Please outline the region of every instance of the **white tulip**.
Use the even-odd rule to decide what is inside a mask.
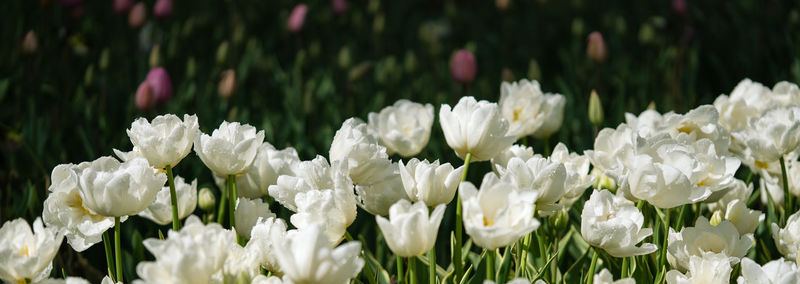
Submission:
[[[728,130],[719,123],[719,114],[713,105],[702,105],[684,114],[679,114],[672,112],[667,113],[662,116],[657,112],[653,110],[648,110],[636,117],[626,112],[626,121],[629,126],[636,130],[639,135],[646,138],[649,138],[664,134],[668,134],[674,138],[681,134],[687,135],[691,141],[696,141],[702,139],[707,139],[711,141],[718,153],[727,154],[731,142]]]
[[[389,209],[393,204],[402,199],[409,199],[404,188],[403,181],[399,172],[399,167],[397,162],[381,167],[381,172],[376,174],[367,184],[356,185],[355,189],[359,206],[368,212],[374,215],[380,215],[384,216],[389,213]]]
[[[380,144],[386,148],[388,154],[398,153],[400,156],[407,157],[413,156],[419,153],[428,143],[434,118],[434,107],[430,104],[424,105],[407,100],[402,99],[395,102],[393,106],[386,107],[378,113],[369,113],[368,120],[369,127],[378,134]]]
[[[636,283],[634,279],[629,277],[627,278],[623,278],[615,281],[614,282],[612,274],[608,271],[609,270],[604,268],[601,272],[594,275],[594,278],[593,283],[600,284],[634,284]]]
[[[50,278],[41,280],[37,282],[32,282],[35,284],[90,284],[90,282],[82,278],[78,277],[68,277],[64,278]],[[103,284],[117,284],[110,279],[111,277],[105,276],[100,283]],[[121,283],[120,281],[116,283]]]
[[[282,274],[275,252],[276,248],[275,249],[276,244],[272,242],[272,235],[276,235],[276,238],[281,239],[285,237],[287,229],[286,223],[281,218],[259,218],[251,231],[251,237],[245,247],[245,250],[254,252],[258,256],[257,258],[262,267],[274,274]]]
[[[499,167],[507,168],[510,159],[516,157],[526,161],[534,156],[534,152],[532,147],[527,147],[523,145],[514,144],[491,159],[491,163],[493,171],[499,174]]]
[[[387,164],[392,164],[388,157],[385,147],[379,145],[377,136],[371,132],[366,123],[356,118],[350,118],[343,123],[341,128],[336,133],[332,141],[329,154],[331,163],[345,162],[348,167],[349,175],[355,184],[367,183],[371,179]]]
[[[237,196],[246,197],[251,199],[260,198],[267,195],[269,186],[276,184],[279,175],[290,174],[292,165],[300,162],[299,157],[295,149],[290,147],[282,150],[276,150],[269,142],[264,142],[260,147],[251,168],[243,175],[237,178]],[[223,183],[225,179],[221,179]]]
[[[331,247],[328,239],[319,227],[313,225],[297,231],[292,231],[284,238],[273,234],[273,242],[279,264],[284,274],[282,279],[296,284],[313,283],[327,283],[340,284],[347,283],[360,272],[366,262],[359,256],[361,249],[361,243],[357,241],[348,242],[336,248]]]
[[[545,104],[545,98],[537,81],[528,81],[526,78],[519,81],[510,83],[506,82],[501,82],[501,92],[498,104],[503,116],[509,123],[508,135],[514,136],[518,138],[531,135],[538,130],[545,121],[550,111]]]
[[[317,156],[315,159],[292,164],[287,172],[278,177],[275,184],[268,187],[269,195],[282,205],[293,212],[297,212],[297,206],[295,203],[297,193],[315,190],[335,190],[352,191],[353,185],[352,181],[348,175],[346,163],[335,163],[331,166],[323,156]]]
[[[264,139],[264,131],[256,131],[255,127],[246,124],[242,125],[237,122],[230,123],[225,121],[220,124],[219,128],[215,129],[210,136],[204,133],[201,133],[195,137],[194,146],[194,150],[203,162],[211,171],[220,176],[237,175],[245,173],[250,169],[260,146]]]
[[[729,95],[721,95],[715,99],[713,104],[718,111],[720,115],[719,119],[721,124],[732,132],[746,128],[750,118],[759,116],[765,110],[775,104],[774,98],[771,94],[770,89],[757,82],[754,82],[749,79],[742,79],[732,91]]]
[[[628,167],[632,165],[633,158],[635,155],[634,147],[636,139],[638,136],[634,129],[623,123],[619,125],[616,129],[606,128],[599,132],[595,140],[593,150],[588,150],[584,152],[590,160],[593,167],[604,173],[611,170],[623,167]]]
[[[427,205],[423,202],[417,202],[412,205],[408,200],[401,200],[391,206],[388,220],[381,216],[376,216],[376,221],[389,247],[397,256],[404,257],[409,257],[418,256],[430,251],[434,245],[437,238],[438,230],[446,207],[445,203],[437,205],[430,216]]]
[[[686,262],[688,272],[685,275],[677,270],[671,270],[666,273],[666,282],[669,284],[707,284],[705,283],[722,284],[729,283],[730,275],[732,271],[731,265],[729,264],[727,256],[721,253],[703,252],[702,255],[692,255]]]
[[[509,160],[507,169],[499,168],[500,177],[503,181],[512,185],[516,188],[523,191],[537,193],[536,201],[537,209],[542,211],[543,214],[548,215],[558,211],[561,207],[558,203],[566,194],[565,182],[567,177],[565,165],[557,162],[552,162],[547,159],[537,156],[524,161],[516,157]]]
[[[730,221],[737,229],[740,235],[753,234],[759,225],[764,220],[765,216],[761,211],[749,209],[745,203],[747,201],[737,200],[728,203],[726,210],[724,212],[724,220]]]
[[[798,258],[798,246],[800,246],[800,211],[793,213],[787,220],[784,229],[774,223],[771,224],[771,228],[772,236],[775,241],[775,244],[779,252],[788,259],[794,260]]]
[[[655,244],[645,243],[640,246],[636,245],[652,234],[652,228],[642,228],[644,221],[644,215],[635,207],[634,203],[622,197],[613,195],[607,190],[594,191],[589,199],[584,205],[581,217],[581,234],[586,241],[593,246],[601,248],[613,256],[622,258],[630,256],[650,254],[658,249]]]
[[[273,276],[267,277],[263,275],[257,275],[254,279],[253,277],[251,284],[281,284],[285,283],[285,282],[281,280],[282,279],[275,276]]]
[[[750,197],[754,188],[753,183],[747,184],[743,181],[738,179],[735,179],[733,184],[722,190],[713,193],[704,201],[708,206],[710,211],[725,210],[728,208],[728,204],[736,200],[747,201]]]
[[[157,194],[156,200],[143,211],[137,215],[147,218],[160,225],[166,225],[172,223],[172,208],[169,187],[163,187]],[[177,198],[178,212],[178,218],[182,219],[193,213],[197,205],[197,179],[193,180],[191,184],[187,184],[182,177],[176,176],[174,180]]]
[[[701,256],[702,253],[709,252],[723,255],[728,258],[730,265],[736,265],[747,252],[754,243],[754,239],[752,234],[740,235],[736,227],[730,221],[723,221],[715,226],[711,225],[706,217],[700,216],[697,220],[694,227],[683,227],[680,232],[675,232],[671,227],[668,238],[668,260],[671,265],[682,271],[689,269],[690,257],[695,256]]]
[[[264,202],[260,199],[250,199],[241,197],[237,199],[234,216],[236,225],[235,229],[238,234],[246,239],[250,239],[252,229],[259,219],[275,218],[277,216],[269,210],[269,204]]]
[[[172,114],[156,116],[150,123],[144,118],[139,118],[133,122],[130,129],[127,129],[127,133],[130,138],[132,143],[142,154],[154,168],[162,169],[168,166],[173,167],[189,154],[198,131],[199,126],[195,115],[185,115],[183,120]]]
[[[565,207],[569,207],[582,196],[586,189],[595,183],[595,177],[590,174],[590,161],[587,156],[569,152],[568,148],[562,143],[558,143],[547,160],[565,165],[566,175],[564,186],[565,195],[562,199]]]
[[[416,202],[420,200],[431,206],[449,203],[455,195],[462,174],[464,170],[464,166],[455,169],[448,162],[440,165],[438,160],[431,162],[424,160],[420,161],[413,157],[406,165],[399,161],[399,171],[405,191],[411,201]]]
[[[156,173],[144,158],[136,158],[123,163],[111,157],[106,156],[93,161],[85,167],[78,167],[74,168],[78,178],[78,192],[83,202],[83,206],[96,214],[108,217],[117,217],[135,215],[147,208],[156,198],[158,193],[168,179],[164,173]]]
[[[563,120],[564,108],[566,103],[566,99],[564,95],[558,94],[545,93],[543,107],[545,110],[544,122],[533,134],[534,137],[541,139],[545,139],[549,137],[561,127]]]
[[[50,274],[53,259],[58,251],[64,236],[56,228],[44,228],[41,218],[37,218],[33,223],[33,231],[25,219],[19,218],[4,223],[0,230],[0,253],[0,278],[8,283],[26,283],[26,279],[35,282],[47,278]]]
[[[117,149],[113,149],[113,151],[120,161],[125,162],[137,157],[146,159],[144,155],[139,151],[137,147],[134,146],[131,151],[127,152],[123,152]]]
[[[777,205],[783,204],[784,200],[783,184],[781,180],[782,174],[780,171],[780,167],[779,165],[777,173],[773,173],[766,170],[761,171],[759,180],[761,195],[760,196],[762,203],[766,205],[768,196],[766,192],[768,190],[772,198],[773,202]],[[790,193],[795,196],[800,196],[800,161],[792,160],[786,160],[785,163],[788,182],[788,188]]]
[[[73,168],[84,168],[88,166],[88,161],[79,165],[67,164],[58,165],[53,170],[51,176],[51,184],[49,188],[50,193],[44,203],[42,217],[44,222],[47,226],[56,228],[66,236],[68,242],[73,249],[79,252],[84,251],[93,245],[102,241],[102,234],[114,225],[114,218],[106,217],[91,212],[83,205],[83,201],[78,192],[78,178]],[[125,221],[127,215],[120,220]]]
[[[539,221],[534,218],[534,204],[537,192],[517,190],[512,184],[499,180],[493,173],[488,173],[483,179],[480,192],[469,182],[464,182],[460,184],[459,192],[463,206],[463,222],[465,231],[477,245],[489,250],[510,245],[539,227]]]
[[[796,150],[800,144],[800,107],[796,106],[789,107],[777,107],[766,111],[762,116],[755,118],[751,118],[745,131],[735,134],[737,139],[744,141],[748,147],[752,150],[752,155],[756,162],[769,163],[777,160]]]
[[[440,123],[448,145],[454,150],[458,157],[464,159],[467,153],[471,154],[472,161],[484,161],[489,160],[510,146],[517,139],[513,136],[506,136],[509,125],[508,121],[502,117],[497,104],[484,101],[477,101],[471,96],[461,98],[454,108],[446,104],[442,105],[439,114]]]
[[[800,283],[800,272],[795,262],[786,261],[782,258],[770,261],[762,266],[748,258],[743,258],[741,262],[741,276],[738,277],[737,282],[739,284],[780,284]]]
[[[296,227],[302,229],[316,224],[321,226],[332,245],[338,244],[344,237],[347,228],[355,220],[357,212],[357,208],[355,196],[352,190],[312,190],[305,192],[301,192],[296,195],[295,200],[297,207],[297,213],[290,217],[291,223]]]

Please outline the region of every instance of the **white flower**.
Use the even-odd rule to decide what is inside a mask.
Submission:
[[[723,221],[716,226],[712,226],[705,217],[699,216],[694,227],[683,227],[680,232],[675,232],[671,227],[668,239],[668,260],[671,265],[682,271],[690,268],[686,265],[690,263],[690,256],[702,256],[701,254],[708,252],[717,254],[721,254],[728,258],[730,265],[735,265],[747,252],[754,243],[754,239],[752,234],[746,234],[741,237],[736,227],[730,221]]]
[[[381,145],[386,147],[388,154],[398,153],[400,156],[407,157],[413,156],[419,153],[428,143],[434,118],[434,109],[432,105],[428,104],[424,105],[407,100],[402,99],[395,102],[393,106],[386,107],[378,113],[369,113],[368,119],[369,125],[379,137],[379,141]]]
[[[172,114],[156,116],[150,123],[144,118],[139,118],[133,122],[130,129],[127,129],[127,133],[130,138],[133,145],[136,147],[154,168],[162,169],[168,166],[174,167],[191,151],[193,143],[199,127],[196,115],[185,115],[183,120]]]
[[[593,150],[589,150],[585,151],[585,155],[589,158],[594,168],[604,173],[607,171],[631,165],[635,154],[634,147],[637,135],[632,128],[625,124],[620,124],[616,129],[606,128],[599,132],[595,140]]]
[[[268,195],[268,190],[269,186],[277,184],[277,180],[280,175],[291,174],[291,166],[300,162],[298,155],[295,149],[290,147],[282,150],[276,150],[269,142],[264,142],[260,147],[251,168],[242,176],[237,178],[237,190],[238,196],[254,199]]]
[[[222,271],[226,262],[238,255],[244,253],[244,249],[236,243],[235,232],[223,229],[219,224],[215,223],[204,225],[195,215],[188,217],[183,227],[179,232],[169,231],[168,236],[165,240],[155,239],[145,239],[143,245],[155,256],[155,261],[148,261],[140,262],[136,268],[137,274],[141,279],[133,282],[138,284],[151,283],[213,283],[212,277],[221,278]]]
[[[237,201],[234,215],[235,223],[235,229],[238,234],[246,239],[250,239],[251,235],[250,234],[253,227],[257,222],[257,220],[262,219],[273,218],[277,216],[269,210],[269,204],[264,202],[260,199],[250,199],[241,197],[237,199]]]
[[[287,173],[278,177],[275,184],[268,187],[269,195],[289,210],[296,212],[297,208],[295,201],[298,193],[314,190],[337,190],[352,191],[353,185],[352,181],[348,175],[345,163],[335,163],[331,166],[323,156],[318,156],[310,161],[302,161],[291,165]]]
[[[594,275],[594,278],[593,283],[600,284],[634,284],[636,283],[634,279],[629,277],[627,278],[623,278],[616,281],[613,280],[613,276],[612,275],[608,270],[604,268],[601,272]]]
[[[754,82],[749,79],[744,79],[731,91],[730,96],[722,95],[715,99],[713,104],[720,114],[719,120],[722,125],[731,131],[736,131],[746,128],[750,118],[759,116],[763,111],[771,106],[775,103],[771,93],[770,89],[757,82]]]
[[[213,172],[218,175],[223,176],[243,174],[249,170],[254,160],[258,150],[264,139],[264,131],[257,131],[254,127],[246,124],[242,125],[237,122],[230,123],[225,121],[220,124],[219,128],[215,129],[210,136],[204,133],[196,136],[194,143],[194,150],[206,166]]]
[[[157,193],[161,190],[167,179],[164,173],[156,173],[144,158],[136,158],[123,163],[111,157],[106,156],[93,161],[85,167],[75,167],[78,178],[78,191],[83,202],[83,206],[93,213],[109,217],[118,217],[138,214],[150,205],[156,198]]]
[[[355,196],[352,190],[313,190],[305,192],[301,192],[296,195],[295,200],[297,207],[297,213],[291,216],[290,221],[296,227],[301,229],[313,225],[317,224],[323,229],[332,246],[338,244],[343,238],[347,227],[355,220],[357,212],[357,208]]]
[[[581,235],[591,245],[601,248],[613,256],[618,257],[624,257],[648,254],[658,250],[655,244],[645,243],[640,246],[636,245],[652,234],[652,228],[642,228],[644,221],[643,214],[635,207],[634,203],[622,197],[613,195],[607,190],[594,191],[589,199],[584,205],[581,217]]]
[[[498,104],[503,116],[509,123],[508,135],[514,136],[518,138],[531,135],[539,129],[541,125],[545,123],[546,118],[550,111],[545,105],[545,98],[537,81],[528,81],[526,78],[519,81],[510,83],[506,82],[501,82],[501,92]]]
[[[761,266],[749,258],[743,258],[741,262],[741,276],[738,276],[737,283],[742,284],[776,284],[780,283],[784,284],[795,283],[800,283],[800,272],[795,262],[787,261],[781,258],[768,262],[762,266]]]
[[[78,277],[67,277],[65,278],[52,278],[44,279],[40,281],[34,282],[32,283],[39,284],[90,284],[90,282],[82,278]],[[101,284],[115,284],[107,275],[102,279]],[[120,281],[116,283],[121,283]]]
[[[566,169],[563,164],[556,162],[552,162],[547,159],[537,156],[524,161],[515,157],[508,162],[508,169],[499,168],[500,178],[504,182],[512,185],[519,190],[537,193],[536,203],[537,209],[543,211],[543,214],[549,214],[557,211],[561,207],[555,204],[564,197],[567,192],[565,191]]]
[[[545,100],[542,107],[545,111],[544,122],[533,134],[533,136],[540,139],[544,139],[550,136],[560,128],[563,121],[563,116],[566,99],[564,95],[558,94],[545,93],[544,96]]]
[[[386,152],[386,148],[378,144],[378,137],[371,132],[366,123],[356,118],[350,118],[343,123],[341,128],[336,133],[332,141],[329,154],[331,163],[344,161],[348,167],[350,176],[355,184],[360,184],[365,183],[374,176],[386,164],[391,163]]]
[[[172,222],[172,207],[169,186],[162,188],[157,194],[156,200],[143,211],[137,215],[147,218],[160,225],[165,225]],[[178,218],[182,219],[186,217],[194,211],[197,205],[197,179],[193,180],[191,184],[187,184],[182,177],[176,176],[174,180],[177,198],[178,212]]]
[[[762,203],[766,205],[768,202],[768,196],[766,191],[768,190],[774,203],[780,206],[784,201],[784,196],[782,178],[782,174],[780,171],[779,165],[777,173],[772,173],[767,170],[761,170],[759,182],[761,192],[760,197]],[[800,196],[800,161],[792,160],[786,160],[785,163],[788,182],[788,186],[789,192],[795,196]]]
[[[516,157],[526,161],[534,156],[534,152],[532,147],[525,147],[524,145],[514,144],[491,159],[492,168],[494,172],[499,174],[498,167],[507,168],[508,163],[512,157]]]
[[[33,232],[28,222],[21,218],[5,222],[0,229],[0,272],[0,279],[12,283],[24,283],[26,278],[35,282],[48,277],[52,268],[52,261],[59,249],[64,235],[53,228],[45,228],[40,217],[33,222]]]
[[[595,177],[590,174],[590,161],[587,156],[571,153],[563,143],[558,143],[548,159],[552,162],[556,162],[564,165],[566,172],[564,187],[565,194],[563,198],[564,205],[568,207],[580,198],[588,187],[595,183]]]
[[[638,118],[626,112],[626,120],[629,126],[636,130],[639,135],[643,137],[648,138],[664,134],[668,134],[674,138],[681,134],[687,135],[691,141],[696,141],[702,139],[707,139],[712,141],[718,153],[727,154],[731,142],[728,130],[719,124],[719,114],[715,108],[711,105],[702,105],[684,114],[679,114],[672,112],[667,113],[662,116],[658,112],[651,110],[644,111]]]
[[[308,226],[310,227],[291,232],[284,238],[274,235],[272,239],[279,264],[284,274],[283,279],[296,284],[311,283],[330,283],[341,284],[346,283],[360,272],[364,265],[364,260],[359,256],[361,249],[361,243],[356,241],[346,243],[332,249],[327,238],[318,226]]]
[[[413,202],[422,201],[431,206],[449,203],[455,195],[462,174],[464,170],[464,166],[455,169],[448,162],[440,165],[438,160],[431,162],[424,160],[420,161],[413,157],[406,165],[399,161],[399,173],[401,177],[405,191],[408,196]]]
[[[245,247],[245,251],[253,252],[257,255],[258,260],[262,267],[276,274],[282,274],[275,252],[276,248],[275,249],[276,244],[273,241],[272,235],[276,235],[276,238],[281,239],[285,237],[287,229],[286,223],[281,218],[259,218],[250,233],[251,237]]]
[[[381,172],[376,174],[367,184],[356,185],[356,192],[359,205],[365,210],[374,215],[387,215],[391,206],[398,201],[402,199],[409,199],[404,188],[403,182],[399,172],[399,167],[397,162],[381,167]]]
[[[42,217],[45,224],[49,227],[58,228],[60,232],[64,233],[70,246],[76,251],[81,252],[102,240],[102,233],[114,226],[114,219],[93,213],[83,206],[83,201],[78,192],[78,177],[72,168],[81,167],[87,167],[90,163],[84,162],[79,165],[67,164],[58,165],[53,170],[51,177],[50,193],[44,203]],[[127,217],[126,216],[122,218],[123,222]]]
[[[137,147],[134,146],[131,151],[127,152],[123,152],[117,149],[113,149],[113,151],[120,161],[125,162],[137,157],[141,158],[145,158],[143,154],[139,151]]]
[[[745,142],[748,147],[752,150],[752,156],[756,161],[765,162],[772,162],[796,150],[800,144],[800,107],[796,106],[790,107],[779,107],[768,110],[761,116],[756,118],[751,118],[745,131],[739,133],[735,133],[735,137],[740,140]]]
[[[380,216],[376,216],[376,221],[389,247],[397,256],[404,257],[410,257],[422,255],[433,247],[437,238],[438,230],[446,207],[445,203],[437,205],[430,216],[428,215],[429,211],[427,205],[423,202],[417,202],[412,205],[408,200],[401,200],[391,206],[388,220]]]
[[[493,173],[488,173],[483,179],[480,192],[469,182],[462,182],[460,186],[459,191],[463,206],[463,222],[466,233],[470,235],[476,244],[490,251],[500,247],[508,246],[539,227],[539,221],[533,218],[534,210],[533,206],[536,198],[536,193],[531,191],[523,191],[515,189],[513,185],[499,180]]]
[[[275,276],[265,277],[267,276],[261,275],[257,275],[254,279],[253,277],[251,284],[283,284],[284,282],[279,278]]]
[[[729,221],[735,225],[740,235],[753,234],[760,223],[764,220],[765,216],[761,211],[749,209],[746,205],[744,200],[735,200],[729,203],[724,213],[724,219]]]
[[[715,192],[705,200],[705,201],[708,206],[710,211],[725,210],[728,208],[728,204],[736,200],[740,200],[745,201],[749,199],[753,191],[754,187],[752,183],[748,184],[741,180],[735,179],[733,184],[726,189]]]
[[[787,220],[784,228],[780,228],[777,224],[773,223],[771,225],[772,236],[775,241],[775,244],[781,254],[785,257],[793,260],[798,258],[798,246],[800,246],[800,210],[791,215]]]
[[[720,253],[704,252],[700,255],[693,255],[686,261],[688,273],[683,274],[677,270],[671,270],[666,273],[666,282],[669,284],[707,284],[705,283],[722,284],[729,283],[730,276],[732,269],[727,256]]]
[[[509,125],[507,120],[503,118],[497,105],[486,101],[477,101],[471,96],[461,98],[454,108],[446,104],[442,105],[439,114],[440,123],[448,145],[454,150],[458,157],[464,159],[467,153],[471,153],[473,161],[484,161],[489,160],[510,146],[517,139],[513,136],[506,136]]]

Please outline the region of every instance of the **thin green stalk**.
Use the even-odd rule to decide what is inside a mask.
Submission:
[[[434,240],[434,245],[431,249],[428,254],[429,262],[429,284],[436,284],[437,282],[436,265],[436,249],[435,242]]]
[[[784,211],[787,212],[785,215],[789,215],[793,212],[793,197],[789,190],[788,184],[789,184],[787,173],[786,171],[785,160],[782,155],[779,160],[780,161],[782,178],[783,183],[784,201]]]
[[[180,231],[181,225],[178,215],[178,210],[177,195],[175,187],[173,171],[171,166],[167,164],[166,168],[170,192],[172,211],[172,216],[173,222],[172,226],[174,231]]]
[[[120,217],[115,217],[115,227],[114,225],[115,234],[114,247],[115,245],[116,267],[116,277],[115,282],[123,282],[122,262],[121,237],[120,221]]]
[[[408,260],[408,273],[409,271],[408,279],[408,283],[413,284],[417,284],[416,269],[416,262],[415,257],[409,257]]]
[[[621,274],[620,278],[627,278],[628,276],[629,258],[631,257],[623,257],[621,270]]]
[[[669,230],[670,226],[669,227],[670,221],[670,217],[672,209],[666,209],[664,224],[663,240],[663,244],[661,248],[659,248],[659,253],[660,258],[659,263],[659,268],[665,266],[666,262],[666,250],[667,250]]]
[[[456,218],[455,229],[455,234],[456,242],[453,253],[453,262],[455,273],[455,279],[456,283],[460,282],[463,271],[463,265],[461,261],[462,255],[461,251],[463,242],[462,241],[462,201],[459,194],[457,196]],[[461,180],[462,182],[466,180],[470,162],[472,155],[471,153],[467,153],[464,160],[464,170],[462,174]]]
[[[108,231],[105,231],[102,236],[104,245],[106,258],[107,262],[107,271],[112,280],[115,280],[116,278],[113,267],[114,259],[112,250],[112,246]]]
[[[403,280],[404,280],[403,261],[402,257],[398,256],[396,256],[396,260],[397,276],[398,283],[404,283]]]
[[[753,171],[749,171],[749,175],[748,173],[746,180],[745,181],[746,185],[750,185],[754,176],[754,172]]]
[[[527,271],[527,264],[528,252],[530,244],[532,233],[529,233],[522,239],[521,244],[521,251],[520,256],[521,254],[521,259],[518,263],[519,267],[517,267],[517,271],[521,270],[522,271],[520,276],[522,277],[526,277]]]
[[[235,210],[237,195],[236,183],[236,179],[235,175],[229,175],[227,179],[228,189],[229,198],[228,199],[229,205],[228,203],[229,223],[231,228],[235,228]]]
[[[550,142],[550,138],[549,136],[545,138],[543,138],[543,140],[545,149],[545,156],[547,156],[549,157],[551,153]]]
[[[215,217],[217,223],[224,226],[223,224],[225,219],[224,218],[225,214],[227,211],[227,186],[228,188],[227,181],[224,189],[221,189],[220,199],[220,203],[219,203],[217,215]]]
[[[495,279],[495,254],[494,250],[487,250],[485,254],[486,256],[486,272],[487,280],[494,281]]]
[[[593,282],[594,273],[599,254],[598,254],[597,250],[593,251],[593,255],[589,270],[587,274],[586,284],[592,284]]]

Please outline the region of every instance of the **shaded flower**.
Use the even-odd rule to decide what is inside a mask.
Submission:
[[[417,202],[412,205],[408,200],[401,200],[391,206],[388,220],[380,216],[376,216],[376,221],[389,247],[397,256],[404,257],[410,257],[422,255],[433,247],[436,241],[439,227],[445,210],[445,204],[441,204],[437,205],[430,216],[428,215],[429,211],[427,205],[423,202]]]
[[[79,167],[75,168],[78,178],[78,192],[83,202],[83,206],[93,213],[108,217],[118,217],[138,214],[150,205],[156,198],[159,191],[168,179],[164,173],[156,173],[144,158],[135,158],[123,163],[111,157],[105,156],[91,162],[85,167]]]
[[[666,282],[670,284],[719,283],[729,283],[730,275],[732,271],[731,264],[727,261],[727,257],[725,254],[709,252],[704,252],[700,255],[693,255],[686,261],[688,272],[684,274],[676,270],[671,270],[666,273]]]
[[[668,260],[671,265],[682,271],[690,269],[692,257],[701,257],[705,258],[706,253],[718,254],[726,258],[730,263],[728,266],[737,264],[755,242],[752,234],[740,235],[736,227],[730,221],[724,221],[713,227],[705,217],[701,216],[697,220],[694,227],[683,227],[680,232],[675,232],[671,227],[668,238]]]
[[[800,283],[800,272],[795,262],[786,261],[782,258],[770,261],[762,266],[758,264],[750,258],[743,258],[741,262],[741,276],[738,276],[737,283],[742,284],[762,284],[793,283]]]
[[[772,238],[775,240],[775,244],[779,252],[785,257],[793,260],[798,258],[798,246],[800,246],[800,210],[791,215],[786,221],[786,225],[782,228],[777,224],[773,223],[771,225]]]
[[[640,246],[636,245],[652,234],[652,228],[641,228],[644,224],[644,216],[635,206],[633,202],[619,196],[615,196],[607,190],[594,191],[589,199],[584,205],[581,217],[581,234],[588,243],[602,249],[615,257],[625,257],[649,254],[659,249],[653,243],[645,243]]]
[[[169,224],[173,221],[172,216],[172,206],[169,185],[161,189],[157,194],[156,200],[137,215],[147,218],[160,225],[165,225]],[[176,176],[174,180],[177,198],[178,214],[178,219],[183,219],[192,213],[195,209],[197,205],[197,179],[194,180],[188,185],[182,177]]]
[[[235,229],[238,234],[246,239],[250,239],[252,229],[259,219],[275,218],[277,216],[269,210],[269,204],[264,202],[260,199],[250,199],[241,197],[237,199],[234,216],[236,225]]]
[[[0,250],[0,279],[10,283],[25,283],[29,281],[37,282],[49,276],[52,269],[52,262],[62,242],[64,235],[54,228],[45,228],[40,217],[33,222],[33,229],[22,217],[4,223],[0,230]]]

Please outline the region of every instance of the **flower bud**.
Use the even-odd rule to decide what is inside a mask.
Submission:
[[[495,5],[498,11],[506,11],[509,7],[511,3],[511,0],[495,0]]]
[[[186,70],[186,77],[189,79],[193,79],[196,73],[196,63],[194,57],[190,57],[187,61]]]
[[[716,210],[712,215],[711,220],[710,218],[710,223],[712,226],[716,226],[720,224],[723,220],[722,215],[722,211],[720,210]]]
[[[338,64],[340,68],[345,69],[349,67],[350,66],[351,58],[349,49],[346,45],[340,49],[337,59]]]
[[[198,206],[203,210],[207,212],[213,212],[215,208],[216,204],[216,200],[215,196],[210,188],[205,187],[201,188],[198,194]]]
[[[159,66],[160,64],[160,46],[161,45],[157,44],[152,47],[149,57],[149,64],[150,68],[154,68]]]
[[[450,63],[450,67],[451,75],[453,79],[460,83],[467,84],[473,81],[475,78],[477,70],[477,65],[475,57],[473,53],[467,50],[462,49],[455,52],[452,57]]]
[[[356,81],[363,77],[372,67],[372,62],[368,61],[364,61],[355,66],[349,71],[348,76],[348,80],[352,82]]]
[[[555,214],[549,217],[548,220],[551,228],[553,228],[554,232],[557,236],[564,232],[567,227],[569,221],[569,217],[568,213],[565,209],[561,209]]]
[[[383,31],[385,27],[385,17],[383,13],[379,13],[381,14],[376,15],[373,21],[373,32],[376,34],[381,34]]]
[[[227,41],[223,41],[220,45],[217,50],[216,55],[216,61],[218,65],[220,65],[224,64],[227,58],[227,56],[229,45]]]
[[[134,4],[130,11],[128,15],[129,26],[133,28],[138,28],[142,27],[145,22],[147,17],[146,12],[146,7],[143,2],[139,2]]]
[[[157,0],[155,4],[153,9],[153,13],[156,18],[163,19],[170,17],[172,13],[173,9],[173,5],[172,0]]]
[[[308,6],[304,4],[297,4],[293,9],[289,17],[288,21],[287,26],[290,32],[295,33],[301,31],[304,24],[305,18],[308,11]]]
[[[412,50],[407,50],[404,60],[404,65],[405,71],[409,73],[413,73],[415,70],[417,64],[417,60],[415,55]]]
[[[230,98],[233,94],[235,90],[236,86],[236,73],[234,69],[229,69],[222,72],[221,80],[218,85],[218,94],[223,98]]]
[[[152,108],[155,104],[155,98],[153,95],[152,90],[146,80],[138,86],[135,96],[135,104],[137,108],[141,111],[146,111]]]
[[[163,103],[167,101],[172,95],[172,88],[170,79],[165,69],[161,67],[157,67],[151,69],[147,76],[146,80],[152,89],[152,91],[157,103]]]
[[[529,67],[527,76],[529,80],[533,80],[537,81],[541,80],[541,70],[539,66],[538,61],[534,59],[531,59],[529,63]]]
[[[84,85],[87,86],[91,85],[91,84],[93,81],[94,65],[89,65],[86,70],[84,76]]]
[[[514,78],[513,72],[510,69],[506,67],[507,68],[503,68],[501,74],[501,78],[503,82],[511,82],[515,81]]]
[[[26,34],[22,42],[22,53],[25,54],[35,54],[38,48],[38,40],[36,34],[33,30],[29,30]]]
[[[104,48],[101,52],[98,62],[98,65],[101,71],[105,71],[108,68],[110,60],[110,51],[108,48]]]
[[[686,0],[672,0],[672,8],[674,12],[678,15],[685,15],[687,11],[687,4]]]
[[[606,60],[607,54],[606,48],[602,34],[596,31],[590,33],[587,39],[587,57],[594,62],[598,63]]]
[[[132,5],[132,1],[130,0],[114,0],[113,3],[113,11],[116,13],[120,14],[127,13],[130,9]]]
[[[602,105],[599,97],[596,91],[592,90],[589,101],[589,105],[588,114],[590,122],[594,125],[598,127],[602,125],[604,118],[604,114]]]
[[[340,15],[344,13],[348,10],[348,4],[347,0],[332,0],[332,9],[335,14]]]
[[[590,174],[595,177],[595,182],[594,189],[600,190],[607,189],[613,193],[616,193],[617,187],[615,180],[611,178],[606,175],[599,169],[595,168],[591,172]]]

